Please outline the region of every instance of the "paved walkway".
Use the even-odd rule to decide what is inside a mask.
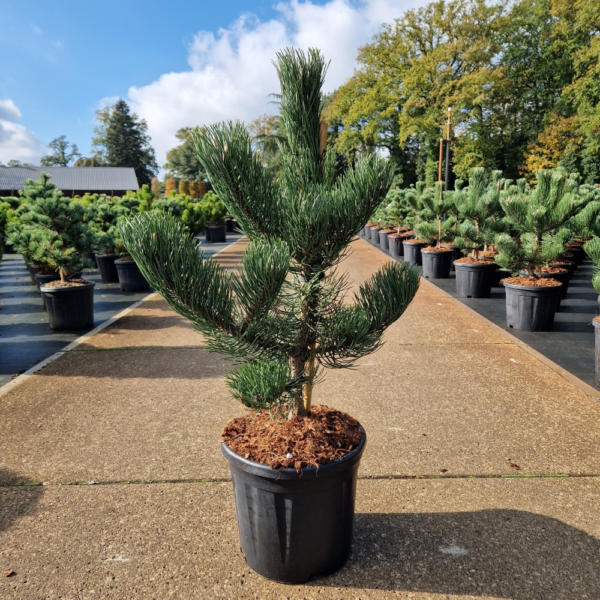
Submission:
[[[348,565],[333,577],[316,579],[305,586],[284,586],[263,580],[248,569],[239,550],[229,474],[217,443],[224,423],[242,410],[227,396],[224,358],[204,351],[202,338],[157,296],[0,398],[0,572],[12,570],[16,575],[0,579],[1,598],[339,598],[481,598],[548,599],[600,598],[600,403],[432,286],[424,283],[404,316],[387,332],[385,346],[353,371],[332,371],[317,389],[315,400],[349,412],[363,423],[370,437],[360,471],[354,550]],[[355,241],[352,254],[343,264],[357,286],[387,259],[363,241]],[[234,268],[241,250],[239,243],[224,251],[218,259]]]
[[[0,265],[0,386],[4,385],[20,374],[59,351],[79,337],[147,296],[149,292],[123,292],[118,283],[102,283],[98,269],[85,270],[85,278],[96,283],[94,294],[94,325],[84,330],[57,332],[49,328],[47,313],[43,310],[41,297],[36,288],[31,282],[22,257],[16,254],[9,254],[4,256]],[[226,243],[208,243],[203,241],[200,245],[206,256],[213,256],[243,237],[239,234],[228,233]]]

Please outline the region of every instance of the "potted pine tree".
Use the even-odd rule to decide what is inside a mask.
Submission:
[[[60,197],[60,193],[55,193],[50,196],[37,197],[28,201],[28,211],[21,216],[21,224],[28,232],[30,245],[34,250],[33,259],[44,266],[50,271],[49,278],[40,273],[36,274],[49,319],[51,329],[80,329],[93,324],[93,295],[94,283],[80,278],[80,271],[87,263],[82,254],[91,247],[94,235],[85,222],[85,209],[79,202]],[[48,178],[47,174],[42,174],[42,180]]]
[[[313,402],[313,389],[323,369],[349,367],[359,358],[379,348],[384,330],[400,317],[416,293],[419,282],[418,270],[409,264],[387,263],[355,293],[353,304],[341,297],[345,279],[335,269],[346,253],[348,245],[384,199],[392,181],[393,164],[374,155],[361,155],[341,178],[335,174],[335,152],[326,150],[322,126],[323,86],[326,67],[320,52],[289,49],[277,54],[276,66],[281,85],[281,113],[290,145],[282,149],[282,175],[276,178],[254,151],[246,127],[238,122],[221,123],[198,131],[194,138],[197,153],[216,191],[250,241],[238,272],[226,271],[214,259],[205,260],[181,223],[164,215],[140,214],[123,227],[123,241],[146,277],[176,311],[188,318],[205,337],[209,350],[225,353],[235,360],[238,368],[226,379],[232,394],[251,411],[229,423],[224,429],[222,450],[231,467],[242,551],[250,568],[270,579],[290,583],[305,582],[311,574],[332,572],[341,567],[350,553],[357,469],[367,438],[360,424],[349,415]]]
[[[416,187],[408,189],[405,198],[409,209],[409,213],[406,220],[413,230],[415,234],[413,238],[408,238],[402,240],[404,260],[417,265],[422,265],[422,248],[429,245],[429,240],[425,239],[420,239],[417,232],[422,224],[429,219],[433,219],[433,214],[423,201],[425,195],[435,193],[432,188],[426,188],[424,182],[417,182]]]
[[[421,248],[421,257],[423,269],[422,274],[424,278],[438,279],[449,278],[454,254],[453,249],[441,244],[451,238],[455,221],[453,215],[447,216],[452,204],[449,195],[443,193],[441,184],[437,183],[430,193],[423,193],[420,198],[424,208],[423,217],[415,226],[414,230],[417,238],[427,240],[431,243]]]
[[[94,247],[96,251],[95,258],[103,283],[119,283],[119,276],[115,262],[120,256],[120,249],[116,247],[117,239],[115,235],[118,218],[127,216],[132,212],[125,202],[118,202],[107,196],[104,196],[88,208],[90,224],[96,235]]]
[[[227,213],[227,209],[223,202],[221,202],[215,193],[209,191],[204,196],[201,202],[201,206],[204,212],[206,223],[206,240],[215,243],[221,243],[226,241],[226,234],[225,217]]]
[[[460,223],[454,245],[468,255],[453,262],[456,273],[457,296],[467,298],[489,298],[497,266],[493,260],[479,256],[483,249],[492,242],[496,234],[501,232],[502,221],[496,218],[500,210],[499,195],[501,171],[492,171],[490,184],[486,182],[487,177],[484,168],[473,168],[471,174],[468,186],[463,188],[462,182],[458,182],[457,190],[453,192],[453,201],[459,215]]]
[[[541,277],[543,267],[562,254],[570,232],[562,226],[590,202],[592,196],[577,194],[576,182],[568,179],[561,170],[551,171],[538,171],[537,176],[537,185],[534,190],[528,190],[523,182],[511,187],[506,196],[501,198],[500,203],[510,223],[518,234],[518,242],[505,232],[495,237],[499,253],[494,259],[500,266],[519,275],[504,279],[506,295],[507,325],[518,330],[531,331],[548,331],[552,329],[556,309],[560,300],[561,282],[552,277]]]

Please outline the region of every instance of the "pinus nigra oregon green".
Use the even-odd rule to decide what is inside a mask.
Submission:
[[[229,355],[238,364],[227,380],[233,395],[251,408],[279,407],[292,415],[305,416],[310,412],[312,389],[322,369],[351,367],[357,359],[379,348],[384,330],[401,316],[418,289],[419,271],[409,264],[387,263],[356,292],[352,304],[343,300],[347,281],[336,269],[352,240],[386,196],[393,179],[393,164],[374,155],[363,155],[340,177],[335,174],[335,152],[325,149],[321,114],[323,105],[322,87],[327,67],[319,51],[287,49],[277,54],[276,66],[281,86],[281,116],[290,143],[282,148],[282,168],[277,179],[254,151],[246,127],[240,122],[221,123],[199,130],[193,138],[199,161],[204,165],[214,189],[250,241],[237,273],[225,270],[214,260],[205,260],[181,223],[169,216],[149,213],[136,216],[123,227],[123,240],[148,281],[161,293],[168,303],[205,335],[209,349]]]

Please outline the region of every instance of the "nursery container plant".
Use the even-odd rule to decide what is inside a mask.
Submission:
[[[421,248],[421,257],[423,269],[422,274],[424,278],[436,279],[449,278],[454,254],[452,249],[442,246],[442,242],[447,241],[455,222],[454,216],[445,217],[452,205],[448,195],[443,193],[441,183],[438,182],[432,190],[421,195],[421,202],[424,207],[423,216],[414,226],[415,233],[418,238],[427,240],[434,243]]]
[[[226,241],[226,235],[225,216],[227,213],[227,208],[219,199],[215,193],[210,191],[205,194],[201,203],[204,212],[207,225],[206,228],[206,240],[212,243],[221,243]]]
[[[490,298],[492,285],[500,283],[496,273],[499,268],[493,260],[479,256],[484,247],[492,242],[494,237],[501,229],[501,221],[495,218],[500,211],[499,194],[501,171],[492,171],[490,183],[486,181],[488,177],[484,168],[473,168],[471,174],[468,186],[463,188],[460,179],[456,184],[456,189],[453,193],[452,198],[461,222],[458,228],[458,234],[453,244],[469,255],[454,261],[456,274],[457,296],[467,298]]]
[[[281,113],[290,146],[282,149],[282,171],[278,178],[263,166],[243,123],[222,123],[199,130],[194,139],[199,158],[217,192],[250,241],[238,272],[226,271],[214,260],[203,260],[195,244],[177,222],[164,216],[139,215],[123,226],[123,241],[146,277],[176,311],[190,319],[203,334],[209,349],[230,355],[239,366],[227,379],[232,395],[255,412],[232,421],[224,430],[222,450],[231,467],[242,551],[250,568],[267,578],[288,583],[302,583],[315,573],[328,573],[340,568],[350,554],[356,474],[367,436],[356,421],[343,413],[312,403],[313,387],[324,367],[345,368],[380,346],[382,332],[401,315],[418,289],[418,271],[408,264],[388,263],[356,292],[353,305],[341,298],[345,280],[335,270],[349,244],[383,200],[392,181],[393,165],[377,156],[362,154],[341,178],[335,174],[335,152],[325,149],[326,126],[321,125],[322,93],[326,65],[318,51],[288,49],[278,54],[276,65],[281,85]],[[302,431],[302,441],[294,441],[294,431]]]
[[[533,191],[526,190],[523,185],[512,186],[508,194],[499,201],[511,224],[518,233],[519,244],[505,232],[495,237],[499,253],[494,260],[502,267],[512,272],[525,271],[525,276],[504,279],[506,294],[507,326],[526,331],[548,331],[552,329],[555,313],[559,300],[561,283],[555,279],[540,277],[542,268],[563,253],[565,244],[570,234],[569,230],[562,227],[565,222],[583,209],[591,199],[591,194],[578,195],[576,181],[567,178],[561,170],[551,171],[538,171],[537,176],[537,185]]]

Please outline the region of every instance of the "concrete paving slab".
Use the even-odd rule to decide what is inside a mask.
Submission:
[[[176,314],[161,297],[144,303],[103,331],[92,337],[79,347],[77,351],[100,349],[136,347],[188,347],[203,346],[202,336],[192,328],[188,320]]]
[[[180,479],[228,476],[226,466],[220,457],[219,440],[224,423],[241,413],[239,404],[230,399],[223,376],[227,370],[222,356],[206,353],[201,347],[190,349],[146,349],[72,352],[51,364],[4,396],[0,402],[0,466],[33,481],[51,482]]]
[[[231,487],[226,483],[24,488],[0,488],[0,571],[14,571],[12,577],[0,578],[0,597],[33,600],[61,598],[157,598],[328,599],[343,600],[372,598],[457,599],[569,600],[600,597],[600,517],[596,508],[600,482],[596,479],[385,481],[359,481],[353,552],[346,566],[334,576],[316,578],[303,586],[286,586],[264,580],[249,570],[240,552]]]

